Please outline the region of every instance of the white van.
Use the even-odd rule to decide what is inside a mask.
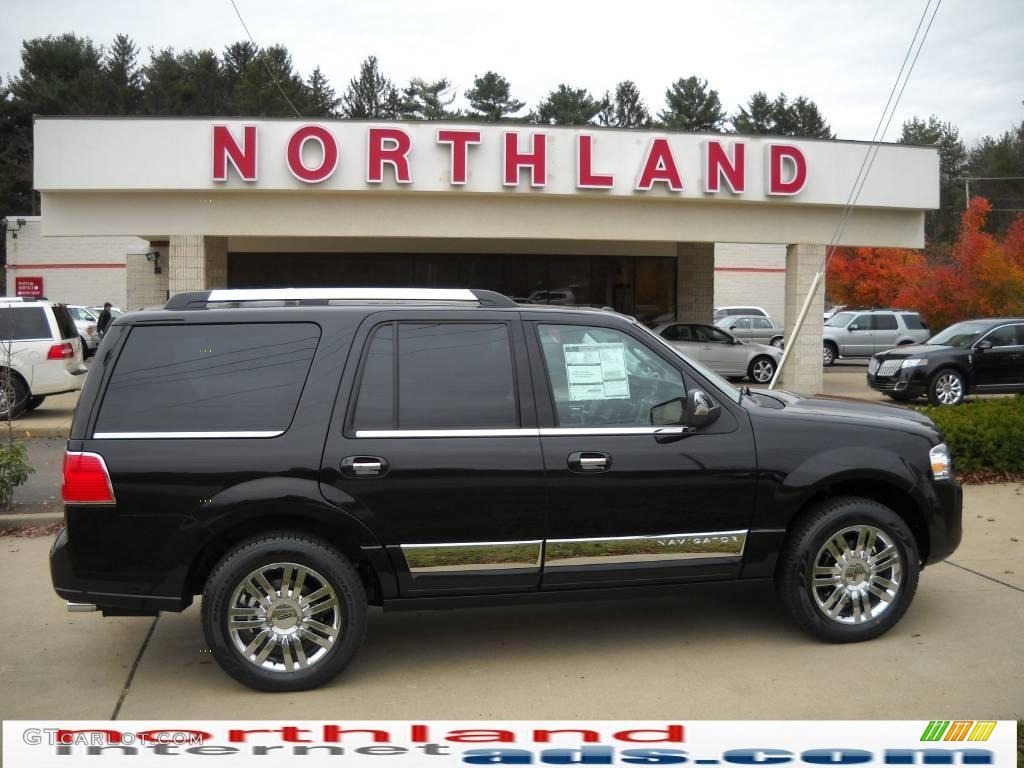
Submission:
[[[47,396],[82,389],[87,371],[83,359],[83,351],[77,328],[67,307],[50,301],[0,297],[0,382],[7,382],[7,386],[0,386],[0,420],[18,416],[39,406]]]

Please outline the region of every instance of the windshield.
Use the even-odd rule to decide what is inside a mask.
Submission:
[[[855,313],[851,312],[839,312],[825,322],[825,326],[836,327],[845,327],[853,318]]]
[[[714,321],[714,325],[721,327],[725,327],[731,323],[735,322],[735,318],[730,316],[724,316]]]
[[[983,333],[991,326],[990,322],[966,321],[952,325],[929,339],[925,344],[932,345],[944,345],[958,347],[968,347]]]
[[[733,400],[733,402],[739,403],[742,397],[741,392],[724,378],[685,354],[649,329],[638,323],[634,324],[640,328],[677,356],[681,357],[684,361],[715,386],[725,395]]]

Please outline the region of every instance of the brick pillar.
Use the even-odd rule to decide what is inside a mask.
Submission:
[[[199,291],[226,287],[227,257],[227,239],[223,237],[208,237],[200,235],[172,235],[170,239],[168,265],[168,288],[171,296],[186,291]]]
[[[798,315],[815,276],[825,257],[825,245],[794,244],[787,246],[785,288],[785,327],[787,331],[787,346],[792,346],[781,376],[781,387],[800,394],[815,394],[823,391],[822,342],[824,295],[824,280],[819,285],[811,302],[798,339],[795,343],[790,340],[788,332],[795,327]]]
[[[715,248],[714,243],[677,243],[677,319],[681,321],[711,323],[714,309],[714,280]]]

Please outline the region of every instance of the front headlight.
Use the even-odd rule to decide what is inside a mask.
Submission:
[[[905,359],[902,364],[901,368],[909,368],[922,366],[927,364],[928,360],[925,358],[914,359],[913,357],[909,359]]]
[[[932,474],[935,480],[942,480],[950,478],[952,470],[952,463],[948,447],[944,442],[930,449],[930,457]]]

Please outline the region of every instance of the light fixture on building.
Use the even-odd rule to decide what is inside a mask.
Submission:
[[[161,274],[162,270],[159,263],[160,255],[161,255],[159,251],[151,251],[146,254],[146,259],[154,264],[154,274]]]
[[[26,224],[26,220],[23,218],[17,218],[15,221],[15,226],[12,226],[11,221],[5,217],[0,221],[7,230],[11,232],[12,239],[17,239],[17,232]]]

